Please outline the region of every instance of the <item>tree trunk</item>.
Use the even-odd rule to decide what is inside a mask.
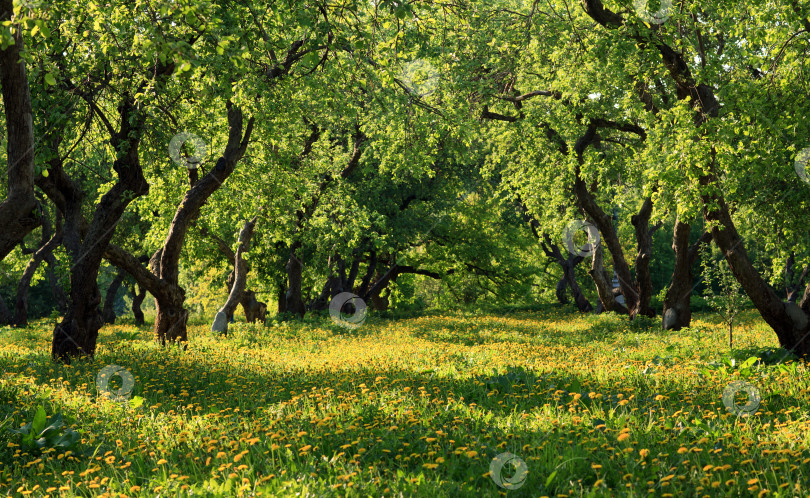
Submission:
[[[134,283],[133,283],[131,288],[132,298],[132,305],[131,307],[136,325],[143,325],[145,321],[143,312],[141,306],[146,296],[146,289]],[[136,285],[137,287],[137,293],[136,290]]]
[[[690,301],[694,279],[692,270],[699,254],[699,249],[702,244],[710,241],[711,235],[706,231],[699,240],[690,246],[690,240],[691,226],[677,218],[673,235],[673,249],[675,253],[675,263],[671,282],[664,299],[662,326],[663,330],[678,330],[691,325],[691,312]]]
[[[52,252],[61,243],[62,237],[62,230],[58,229],[56,233],[49,239],[50,225],[44,215],[42,218],[43,242],[40,247],[35,253],[27,265],[18,284],[14,318],[14,323],[19,327],[24,327],[28,325],[28,298],[31,281],[40,265]]]
[[[800,356],[810,355],[810,318],[810,284],[806,288],[800,307],[791,302],[784,302],[760,275],[751,262],[731,217],[724,199],[721,195],[705,193],[701,195],[704,207],[703,212],[707,223],[718,223],[711,231],[713,239],[724,255],[733,274],[764,319],[776,333],[782,347]],[[701,178],[701,184],[705,187],[718,181],[713,172]],[[714,157],[709,171],[714,171]]]
[[[656,312],[649,306],[652,295],[652,286],[650,270],[652,243],[652,235],[656,227],[650,228],[649,224],[653,206],[651,198],[646,197],[639,212],[631,217],[631,222],[635,230],[638,251],[635,264],[635,287],[638,293],[635,301],[631,306],[630,313],[631,317],[639,315],[654,317]],[[625,295],[625,302],[629,296]]]
[[[806,286],[808,274],[810,273],[810,266],[806,266],[797,278],[795,274],[795,253],[792,251],[786,261],[785,268],[785,283],[786,301],[795,303],[801,294],[802,290]]]
[[[600,311],[611,311],[626,314],[628,309],[623,305],[617,302],[615,296],[610,278],[603,265],[603,249],[601,244],[597,244],[592,256],[592,266],[588,273],[594,281],[601,305]]]
[[[285,295],[285,311],[295,314],[302,318],[305,313],[305,307],[302,295],[303,266],[301,261],[296,255],[296,250],[301,246],[300,242],[296,242],[291,246],[290,256],[287,263],[287,287]]]
[[[287,312],[286,295],[286,279],[281,278],[278,283],[277,304],[277,314],[281,314]]]
[[[67,299],[63,288],[55,270],[57,263],[52,251],[45,255],[45,260],[47,264],[47,269],[46,271],[52,295],[57,306],[59,313],[63,315],[67,312]]]
[[[703,216],[711,228],[712,238],[725,257],[733,274],[764,319],[776,333],[781,346],[801,356],[810,354],[810,284],[806,287],[801,303],[783,302],[777,294],[760,275],[749,258],[731,217],[726,202],[718,185],[719,181],[716,171],[716,150],[712,148],[707,170],[699,178],[702,189],[701,196]],[[697,82],[691,73],[690,66],[682,52],[674,49],[659,38],[655,44],[664,65],[669,72],[678,100],[686,100],[693,109],[695,124],[699,126],[711,119],[718,117],[721,106],[715,95],[715,90],[709,85]],[[617,30],[624,27],[623,17],[605,8],[601,0],[582,0],[585,13],[606,28]],[[631,31],[623,31],[640,44],[647,43],[645,39]]]
[[[116,319],[115,308],[115,301],[118,291],[121,287],[125,276],[124,270],[119,270],[109,286],[106,293],[102,313],[104,323],[109,324],[114,324]]]
[[[548,233],[540,235],[541,229],[539,222],[529,214],[529,209],[522,200],[518,197],[518,208],[524,219],[528,223],[533,234],[540,242],[541,248],[547,256],[561,266],[564,275],[558,282],[554,291],[560,304],[569,304],[565,289],[570,286],[576,306],[580,312],[593,312],[593,307],[582,292],[576,280],[575,267],[584,260],[583,256],[570,254],[567,258],[563,258],[562,252],[557,244],[553,243]]]
[[[375,250],[371,250],[368,265],[365,276],[363,278],[359,287],[355,293],[359,296],[363,296],[367,293],[373,277],[376,271],[377,263],[377,255]]]
[[[594,308],[582,292],[577,281],[576,266],[586,259],[579,255],[570,254],[564,259],[558,245],[551,242],[551,238],[547,234],[543,234],[544,240],[543,250],[545,251],[547,246],[549,250],[545,253],[551,256],[563,270],[563,276],[560,282],[564,282],[564,286],[566,285],[571,288],[571,294],[574,298],[574,302],[577,306],[578,310],[583,313],[590,313]],[[565,292],[565,287],[563,287],[563,297]],[[559,293],[559,282],[557,286]]]
[[[569,301],[566,294],[566,290],[568,287],[568,280],[564,277],[557,282],[555,289],[555,294],[557,298],[559,303],[563,305],[567,305]]]
[[[257,218],[254,218],[246,222],[238,237],[239,245],[235,254],[234,265],[234,270],[235,278],[228,297],[225,303],[218,312],[211,330],[227,335],[227,329],[228,317],[232,317],[237,307],[243,299],[243,295],[246,287],[247,269],[244,259],[244,254],[248,251],[255,226]]]
[[[162,345],[168,342],[187,342],[186,326],[189,314],[184,308],[185,293],[179,286],[179,262],[188,229],[197,218],[203,205],[231,174],[246,151],[253,128],[254,118],[249,119],[247,126],[243,127],[243,112],[230,101],[226,103],[229,128],[228,141],[224,152],[210,171],[198,181],[190,174],[191,186],[178,206],[171,224],[157,264],[157,277],[174,289],[169,293],[153,293],[156,300],[157,315],[154,328],[155,334]]]
[[[139,146],[145,115],[136,105],[132,97],[126,96],[120,106],[120,130],[111,137],[111,143],[120,153],[112,165],[119,179],[101,198],[95,210],[92,222],[82,239],[80,202],[71,202],[73,213],[65,213],[65,240],[72,257],[70,307],[62,322],[55,327],[52,344],[53,359],[69,363],[72,357],[94,356],[98,332],[103,323],[98,307],[102,303],[97,281],[100,264],[118,222],[129,203],[148,192],[149,186],[143,175],[138,154]]]
[[[25,64],[21,54],[24,50],[21,26],[11,26],[16,33],[11,37],[15,43],[0,51],[0,83],[6,120],[7,142],[7,197],[0,205],[0,261],[35,228],[39,225],[40,218],[36,212],[37,203],[34,194],[34,142],[33,114]],[[16,23],[12,20],[13,0],[0,0],[0,21]]]
[[[240,304],[241,304],[246,317],[246,321],[250,323],[254,323],[258,321],[264,324],[266,320],[266,315],[267,307],[266,303],[260,302],[255,298],[255,292],[251,290],[247,290],[243,294]]]
[[[651,239],[651,233],[656,227],[650,230],[648,226],[652,208],[651,198],[646,198],[638,214],[633,216],[632,221],[636,229],[638,251],[636,263],[642,265],[637,270],[636,279],[633,278],[611,217],[599,206],[593,194],[581,177],[581,167],[584,163],[583,153],[589,145],[598,145],[599,139],[598,130],[601,123],[593,119],[589,124],[586,132],[576,143],[574,148],[577,158],[575,170],[574,192],[577,204],[581,211],[590,218],[599,231],[604,242],[611,255],[615,273],[619,281],[619,286],[627,304],[627,308],[623,306],[617,309],[626,309],[632,320],[636,315],[655,316],[654,312],[649,305],[652,287],[649,270]],[[609,308],[605,302],[605,309]]]
[[[297,250],[302,247],[302,242],[297,236],[304,228],[306,222],[313,214],[317,208],[324,193],[327,189],[337,178],[344,179],[348,178],[358,166],[362,153],[363,145],[367,138],[361,129],[359,124],[355,124],[353,136],[353,149],[348,161],[338,176],[336,177],[326,173],[311,198],[296,211],[296,223],[294,233],[296,237],[290,248],[290,254],[286,266],[288,278],[285,299],[285,311],[293,313],[302,318],[306,311],[302,290],[303,264],[296,254]],[[306,144],[303,152],[300,157],[304,157],[312,150],[312,146],[320,136],[320,131],[317,127],[313,127],[313,132]]]
[[[0,297],[0,325],[10,324],[13,318],[1,294]]]

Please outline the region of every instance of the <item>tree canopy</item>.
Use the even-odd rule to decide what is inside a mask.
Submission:
[[[793,0],[688,2],[610,0],[454,2],[412,1],[179,1],[45,2],[0,0],[0,71],[5,119],[0,122],[7,175],[0,206],[0,321],[25,324],[31,287],[50,282],[40,314],[57,313],[51,355],[62,360],[93,354],[102,316],[102,290],[115,296],[120,285],[156,298],[155,334],[162,343],[187,340],[186,324],[191,313],[232,315],[237,302],[252,316],[269,301],[285,317],[325,311],[333,297],[348,291],[376,310],[451,305],[527,306],[573,299],[576,309],[660,318],[665,329],[689,326],[695,291],[715,284],[697,263],[704,247],[716,247],[711,265],[724,265],[787,350],[810,354],[810,184],[807,167],[810,151],[807,51],[810,47],[810,5]]]

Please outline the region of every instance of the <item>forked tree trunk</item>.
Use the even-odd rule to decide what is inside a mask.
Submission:
[[[603,263],[603,249],[601,244],[597,244],[592,254],[592,266],[588,273],[594,281],[601,306],[601,311],[611,311],[624,314],[627,314],[627,308],[616,300],[610,276],[604,268]]]
[[[163,246],[151,259],[149,271],[133,256],[120,248],[107,244],[104,256],[113,264],[126,270],[136,281],[139,285],[147,290],[155,297],[157,314],[154,326],[155,336],[163,346],[167,342],[187,342],[187,321],[190,313],[184,308],[185,300],[185,292],[179,285],[179,262],[186,235],[189,228],[199,215],[201,208],[211,195],[219,188],[235,169],[236,165],[245,153],[253,129],[254,119],[250,118],[243,131],[243,115],[240,109],[228,100],[227,109],[229,129],[228,140],[224,152],[215,165],[206,175],[198,180],[196,170],[189,170],[189,178],[192,185],[179,204]]]
[[[247,267],[244,259],[244,255],[249,249],[257,218],[256,217],[246,222],[238,237],[239,245],[235,254],[234,261],[234,281],[227,299],[223,306],[218,312],[211,330],[219,332],[227,335],[228,327],[228,318],[232,317],[237,307],[243,298],[246,286],[247,274]]]
[[[544,232],[541,247],[546,256],[556,261],[563,271],[563,276],[557,285],[555,291],[559,301],[563,304],[567,304],[567,298],[565,295],[565,290],[570,287],[576,305],[578,310],[583,313],[593,311],[593,307],[584,295],[576,280],[576,266],[584,260],[584,256],[569,254],[564,258],[562,252],[557,244],[554,244],[548,234]],[[539,237],[539,232],[535,231],[535,235]]]
[[[700,246],[710,241],[711,236],[708,232],[704,232],[700,239],[690,246],[690,240],[691,226],[677,218],[675,223],[672,247],[675,253],[675,260],[671,283],[667,290],[663,304],[662,329],[667,330],[679,330],[685,327],[689,327],[691,323],[691,310],[690,301],[693,289],[694,276],[692,270],[699,254]]]
[[[246,151],[253,128],[255,118],[250,118],[246,127],[243,127],[243,112],[228,100],[227,111],[229,128],[228,141],[224,152],[215,165],[205,176],[197,181],[192,180],[192,186],[179,204],[164,244],[158,268],[158,277],[178,290],[168,295],[155,294],[157,313],[155,324],[155,335],[162,344],[168,342],[187,342],[186,326],[189,314],[184,307],[185,293],[179,286],[179,262],[186,234],[190,226],[199,215],[201,207],[207,200],[224,182],[231,174]]]
[[[0,206],[0,261],[35,228],[39,225],[40,219],[36,211],[37,203],[34,194],[34,145],[33,114],[25,64],[21,55],[24,49],[22,33],[25,31],[18,26],[12,26],[16,32],[12,37],[13,43],[4,50],[0,50],[0,78],[6,122],[7,140],[7,196]],[[13,0],[0,0],[0,21],[12,23],[13,7]]]
[[[649,306],[652,286],[650,281],[649,266],[651,239],[648,228],[652,204],[650,198],[646,198],[639,213],[633,217],[632,221],[636,229],[638,249],[636,263],[642,265],[637,269],[637,278],[633,278],[617,233],[613,226],[612,219],[599,205],[580,175],[580,166],[584,163],[583,155],[585,148],[598,141],[597,127],[591,123],[585,135],[576,143],[577,163],[574,187],[578,206],[593,222],[599,231],[602,240],[611,254],[614,270],[619,281],[619,287],[628,307],[619,305],[614,311],[626,309],[632,319],[637,315],[654,316],[655,312]],[[600,300],[605,294],[604,283],[595,281],[599,292]],[[602,300],[605,309],[610,310],[609,304]]]
[[[716,171],[717,165],[715,159],[716,150],[712,149],[707,170],[699,178],[702,189],[701,197],[704,218],[711,227],[712,239],[724,255],[733,274],[764,319],[775,332],[781,346],[802,356],[810,354],[810,285],[806,286],[800,305],[783,301],[761,276],[752,263],[733,222],[721,189],[717,187],[719,180]],[[691,73],[690,65],[681,52],[674,49],[659,38],[655,44],[664,65],[668,69],[678,100],[687,100],[695,112],[694,121],[699,125],[719,116],[720,104],[711,86],[697,82]],[[586,13],[605,28],[616,30],[623,29],[624,21],[622,16],[606,8],[601,0],[583,0],[583,6]],[[647,42],[642,36],[631,31],[623,31],[640,44]]]
[[[99,308],[101,297],[97,284],[98,272],[105,250],[113,235],[116,225],[129,203],[148,192],[149,187],[143,175],[138,154],[140,139],[145,116],[130,96],[125,96],[120,106],[120,130],[111,136],[111,143],[121,153],[112,165],[119,179],[110,190],[102,196],[95,210],[93,218],[85,234],[82,226],[83,218],[80,211],[81,202],[71,201],[72,212],[65,213],[65,241],[72,259],[70,299],[70,307],[62,322],[55,326],[52,344],[52,357],[67,364],[75,357],[94,357],[98,332],[103,323]],[[53,167],[50,172],[56,177],[65,176],[63,170],[55,171]],[[169,70],[164,68],[162,74]]]

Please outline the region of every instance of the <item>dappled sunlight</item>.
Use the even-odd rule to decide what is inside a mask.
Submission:
[[[810,455],[808,379],[804,363],[764,361],[774,341],[756,318],[747,319],[736,333],[739,341],[755,348],[744,354],[762,354],[763,362],[744,366],[723,346],[724,328],[698,316],[690,329],[675,333],[632,325],[619,316],[571,316],[551,312],[472,316],[453,314],[393,321],[371,318],[360,328],[349,332],[324,322],[279,322],[267,328],[241,323],[232,324],[228,338],[215,337],[205,326],[191,326],[188,349],[156,346],[149,330],[123,325],[102,328],[96,360],[67,366],[51,363],[41,347],[51,331],[44,323],[32,331],[11,330],[2,346],[3,373],[0,390],[15,427],[22,424],[39,404],[49,413],[61,412],[80,435],[82,452],[26,454],[10,439],[3,440],[4,457],[24,462],[20,470],[0,469],[0,488],[19,493],[122,493],[134,497],[219,490],[226,494],[363,492],[372,494],[497,495],[500,490],[489,477],[490,461],[508,451],[527,463],[526,486],[509,494],[578,495],[592,490],[659,491],[677,496],[698,491],[732,493],[763,487],[803,492]],[[102,367],[113,364],[127,368],[136,382],[132,395],[145,401],[137,408],[98,397],[95,376]],[[754,416],[736,416],[724,406],[722,391],[734,379],[744,379],[758,388],[762,402]]]

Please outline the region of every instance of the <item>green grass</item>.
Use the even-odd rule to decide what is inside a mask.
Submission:
[[[656,322],[633,322],[614,315],[588,316],[542,311],[500,315],[459,313],[395,320],[372,318],[355,330],[340,329],[326,321],[282,322],[266,328],[236,323],[227,339],[215,337],[203,326],[192,326],[187,350],[157,347],[147,326],[117,325],[102,329],[96,359],[64,367],[48,360],[51,325],[43,321],[25,330],[0,329],[0,421],[9,418],[0,436],[0,495],[97,496],[343,495],[356,496],[702,496],[807,496],[810,491],[810,379],[804,362],[782,362],[773,333],[753,314],[748,313],[735,331],[735,351],[728,351],[726,331],[710,316],[698,315],[692,328],[676,333],[659,331]],[[38,455],[25,453],[10,430],[30,421],[39,404],[51,415],[61,411],[69,427],[81,434],[81,446],[70,454],[53,450]],[[135,381],[132,395],[145,399],[137,408],[98,396],[95,375],[108,364],[128,368]],[[751,416],[731,414],[722,401],[723,388],[736,379],[755,385],[763,401]],[[507,451],[521,458],[529,472],[521,486],[508,490],[498,487],[488,473],[494,457]],[[762,360],[740,367],[747,358],[758,355]],[[509,478],[514,469],[507,464],[501,477]]]

